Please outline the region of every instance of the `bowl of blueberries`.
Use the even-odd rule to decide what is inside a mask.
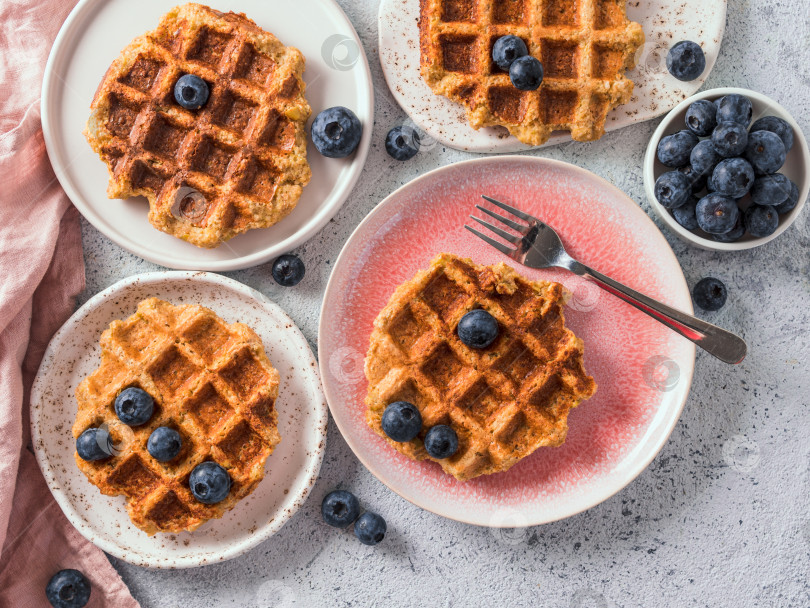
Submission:
[[[774,239],[788,228],[799,215],[807,197],[810,186],[806,173],[810,159],[806,140],[798,125],[786,110],[767,96],[745,89],[723,88],[701,92],[683,101],[665,117],[653,135],[645,156],[643,173],[646,191],[652,207],[670,229],[682,239],[704,249],[731,251],[753,248]]]

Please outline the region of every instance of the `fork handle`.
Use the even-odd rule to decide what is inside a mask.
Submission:
[[[670,307],[630,288],[572,259],[567,268],[576,274],[594,282],[603,289],[616,296],[667,326],[717,358],[729,364],[740,364],[747,354],[747,345],[743,339],[728,331]]]

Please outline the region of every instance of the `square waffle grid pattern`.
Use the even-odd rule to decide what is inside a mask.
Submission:
[[[400,288],[377,320],[366,365],[369,384],[367,422],[382,437],[381,417],[387,405],[401,399],[415,404],[423,416],[423,428],[416,440],[402,443],[388,442],[410,458],[429,459],[422,443],[427,430],[434,425],[449,424],[459,435],[459,451],[448,459],[437,460],[444,470],[461,480],[505,470],[540,447],[560,445],[566,437],[568,411],[595,392],[595,382],[583,371],[583,342],[564,326],[562,286],[556,283],[528,283],[507,266],[481,267],[447,254],[439,258],[431,268]],[[499,336],[490,347],[480,350],[469,348],[459,340],[455,328],[463,315],[480,306],[499,320]]]
[[[209,519],[220,517],[254,489],[263,476],[265,461],[280,439],[276,426],[275,402],[278,391],[278,373],[268,362],[257,334],[242,324],[227,325],[211,311],[199,306],[175,306],[153,298],[140,303],[137,313],[125,321],[115,321],[101,338],[102,360],[100,367],[77,387],[79,411],[73,430],[75,438],[88,428],[106,425],[115,447],[113,457],[88,463],[76,455],[76,462],[92,483],[109,495],[124,495],[132,522],[147,533],[191,531]],[[189,490],[189,477],[195,466],[209,459],[225,467],[232,479],[231,493],[221,502],[210,506],[197,501]],[[130,427],[118,421],[113,405],[118,392],[132,386],[142,388],[155,399],[155,413],[144,426]],[[168,426],[180,432],[183,443],[180,454],[169,462],[158,462],[145,449],[150,433],[159,426]]]
[[[155,32],[137,39],[123,54],[123,63],[110,69],[93,103],[102,124],[88,123],[88,133],[105,132],[98,151],[111,170],[109,197],[145,196],[150,199],[150,222],[158,228],[201,247],[213,247],[245,230],[273,225],[293,210],[309,177],[304,126],[311,110],[303,95],[303,57],[297,49],[289,48],[242,16],[218,13],[195,5],[186,5],[176,19],[165,22]],[[197,74],[210,85],[210,99],[199,111],[186,110],[174,101],[173,88],[181,74]],[[273,53],[260,52],[256,44],[269,42]]]
[[[421,0],[420,39],[423,75],[433,90],[465,105],[473,128],[502,125],[523,142],[532,145],[542,145],[555,130],[569,130],[573,139],[583,141],[597,139],[603,135],[608,112],[631,99],[634,84],[624,76],[624,70],[634,68],[636,51],[643,45],[644,35],[640,25],[627,19],[624,0]],[[539,59],[544,66],[544,82],[537,91],[520,91],[512,85],[509,76],[492,61],[492,49],[496,40],[505,35],[515,35],[524,40],[531,55]]]

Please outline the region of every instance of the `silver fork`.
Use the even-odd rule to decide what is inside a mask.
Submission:
[[[540,220],[518,209],[487,196],[481,197],[526,223],[517,222],[479,205],[475,207],[519,234],[516,235],[475,216],[469,216],[506,241],[514,245],[513,249],[472,227],[465,224],[465,228],[498,250],[519,263],[534,268],[558,267],[566,269],[597,284],[601,288],[627,302],[691,341],[712,355],[727,363],[738,364],[745,358],[747,351],[746,343],[739,337],[723,329],[677,310],[640,293],[590,268],[571,257],[566,251],[557,233],[549,226]]]

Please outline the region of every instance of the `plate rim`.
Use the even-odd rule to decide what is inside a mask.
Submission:
[[[401,99],[405,95],[398,91],[398,83],[391,81],[383,59],[383,40],[386,29],[382,27],[383,15],[389,5],[399,0],[380,0],[377,15],[378,35],[377,39],[379,60],[385,82],[395,102],[415,124],[432,138],[443,145],[463,152],[509,155],[574,142],[569,133],[563,132],[555,137],[554,133],[548,141],[538,146],[524,144],[511,135],[497,140],[493,139],[488,145],[470,145],[469,141],[459,143],[434,131],[429,125],[430,121],[424,120],[422,116],[413,114],[402,104]],[[723,17],[720,24],[717,43],[718,53],[708,59],[706,68],[699,78],[694,82],[699,84],[686,98],[698,93],[708,79],[716,64],[725,34],[728,11],[728,0],[715,0],[723,3]],[[669,109],[665,108],[642,120],[633,120],[621,126],[610,127],[606,122],[605,134],[654,120],[671,111],[678,103],[674,103]],[[651,38],[645,31],[645,46],[651,42]],[[403,0],[414,2],[415,0]]]
[[[178,264],[151,252],[136,242],[124,242],[117,238],[113,230],[108,230],[103,220],[89,203],[80,195],[67,175],[65,169],[72,161],[62,164],[62,159],[57,152],[59,148],[55,115],[56,109],[59,105],[52,97],[58,89],[55,65],[62,60],[63,48],[70,44],[82,31],[79,26],[82,19],[91,18],[85,15],[110,0],[79,0],[60,28],[49,53],[42,79],[42,88],[39,102],[43,137],[47,154],[57,180],[73,204],[93,227],[110,240],[127,251],[147,261],[177,270],[200,270],[217,272],[239,270],[253,267],[266,262],[307,242],[328,224],[349,198],[363,171],[370,151],[375,114],[373,80],[365,49],[351,21],[336,0],[315,0],[336,10],[342,19],[359,51],[363,69],[362,76],[365,80],[363,103],[368,116],[358,148],[351,160],[350,174],[341,188],[332,188],[330,196],[334,200],[316,216],[312,223],[275,245],[250,254],[223,260],[210,260],[196,265]],[[175,5],[167,1],[167,11]]]
[[[315,362],[315,356],[304,335],[295,323],[281,307],[258,291],[231,278],[204,271],[172,271],[144,272],[126,277],[94,295],[71,315],[53,336],[49,342],[33,382],[29,399],[29,424],[34,455],[51,494],[70,523],[85,538],[97,547],[121,560],[137,566],[160,569],[183,569],[224,562],[239,556],[272,537],[286,524],[308,499],[320,473],[326,446],[328,418],[328,408],[318,368],[313,379],[321,398],[313,401],[312,405],[316,418],[311,430],[319,439],[314,450],[307,449],[307,476],[296,496],[292,495],[292,508],[280,510],[279,514],[241,542],[232,544],[214,557],[200,558],[192,554],[170,558],[170,563],[141,556],[135,551],[122,551],[117,544],[111,543],[97,535],[94,528],[82,519],[73,517],[74,504],[59,485],[52,465],[44,453],[38,419],[47,366],[55,358],[56,352],[84,318],[111,297],[129,288],[136,283],[143,285],[165,282],[171,283],[185,281],[200,282],[238,292],[253,299],[264,308],[268,308],[288,321],[290,330],[309,355],[310,364]],[[313,364],[306,369],[317,369]]]
[[[399,489],[392,484],[365,459],[359,454],[354,442],[344,430],[340,420],[333,410],[332,401],[338,401],[331,392],[325,354],[322,350],[323,341],[320,336],[325,332],[325,316],[323,312],[332,289],[337,269],[347,253],[350,244],[360,237],[361,231],[381,209],[404,190],[452,168],[494,162],[526,162],[569,170],[597,181],[605,188],[618,193],[627,200],[644,221],[648,221],[666,243],[665,254],[682,270],[676,280],[688,294],[689,290],[681,265],[663,234],[643,209],[626,193],[604,178],[588,170],[564,161],[544,157],[509,154],[469,159],[436,168],[417,177],[399,187],[374,207],[348,237],[335,261],[321,304],[321,315],[318,328],[318,358],[324,392],[331,416],[342,436],[356,457],[378,480],[395,493],[409,502],[424,510],[461,523],[492,528],[514,528],[516,523],[507,520],[484,522],[474,516],[465,516],[463,509],[455,512],[439,505],[431,506]],[[591,500],[563,515],[547,518],[524,519],[519,527],[542,525],[567,519],[601,504],[623,490],[647,469],[666,444],[680,419],[691,390],[696,362],[696,346],[690,342],[687,346],[689,363],[688,370],[681,370],[680,378],[685,380],[686,388],[680,401],[673,411],[672,419],[648,452],[625,476],[616,486],[595,495]],[[690,298],[687,313],[694,314]]]

